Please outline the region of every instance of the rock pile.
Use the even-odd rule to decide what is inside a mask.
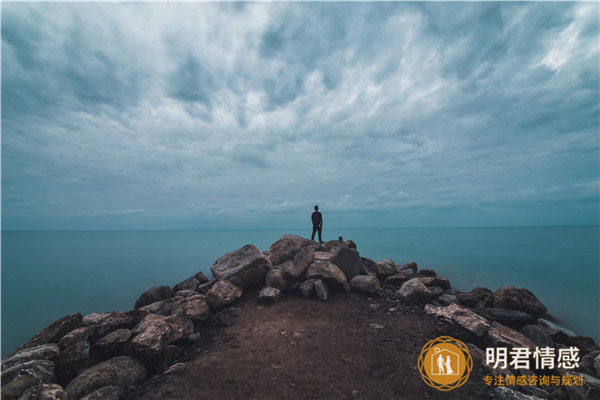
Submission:
[[[595,393],[600,367],[600,351],[592,339],[579,336],[542,318],[547,309],[529,290],[505,286],[494,292],[485,288],[476,288],[468,293],[452,290],[449,280],[428,269],[419,270],[416,263],[397,265],[393,260],[385,259],[378,262],[360,256],[353,241],[336,240],[321,244],[293,235],[285,235],[263,252],[251,244],[221,256],[211,268],[214,279],[210,280],[200,272],[173,286],[158,286],[148,289],[137,298],[132,311],[85,315],[70,314],[54,322],[8,356],[1,364],[2,398],[7,400],[66,399],[70,400],[119,399],[152,376],[166,371],[177,362],[184,349],[198,341],[209,317],[226,321],[234,303],[246,292],[258,290],[257,302],[276,303],[282,296],[294,293],[326,301],[332,292],[358,291],[373,296],[392,294],[399,302],[410,303],[414,307],[423,307],[426,313],[452,322],[469,332],[482,343],[493,345],[528,347],[543,346],[579,346],[583,357],[581,374],[586,376],[587,393]],[[468,344],[474,355],[484,353],[477,345]]]

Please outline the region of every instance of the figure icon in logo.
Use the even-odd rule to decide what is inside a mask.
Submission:
[[[446,374],[449,375],[453,375],[454,373],[453,369],[452,371],[450,355],[447,355],[445,364],[446,368]]]
[[[439,354],[437,360],[438,374],[445,375],[445,366],[443,358],[441,354]]]
[[[460,369],[459,360],[458,354],[445,348],[441,348],[435,347],[431,356],[432,364],[432,369],[434,364],[434,359],[437,366],[437,372],[432,372],[433,375],[440,375],[444,376],[453,375],[458,375],[458,372],[454,369]]]

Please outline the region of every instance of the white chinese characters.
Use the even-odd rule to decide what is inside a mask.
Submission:
[[[556,368],[569,369],[579,368],[579,350],[577,347],[559,348],[557,353],[556,348],[546,347],[540,348],[538,347],[532,352],[530,348],[524,347],[518,347],[512,348],[509,352],[507,347],[497,347],[493,348],[486,348],[486,364],[494,368],[505,369],[509,368],[516,369],[530,369],[532,358],[535,369],[552,369]]]

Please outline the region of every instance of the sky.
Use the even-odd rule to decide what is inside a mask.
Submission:
[[[598,225],[599,213],[599,3],[385,3],[107,3],[3,3],[1,32],[2,230],[133,230],[138,229],[297,228],[309,225],[313,205],[319,204],[326,227],[394,227]]]

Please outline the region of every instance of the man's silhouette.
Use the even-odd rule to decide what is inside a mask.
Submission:
[[[322,243],[322,239],[321,235],[322,231],[322,215],[319,211],[318,212],[319,208],[316,204],[314,207],[314,211],[311,216],[313,227],[312,235],[310,240],[314,240],[315,234],[318,231],[319,242]]]

